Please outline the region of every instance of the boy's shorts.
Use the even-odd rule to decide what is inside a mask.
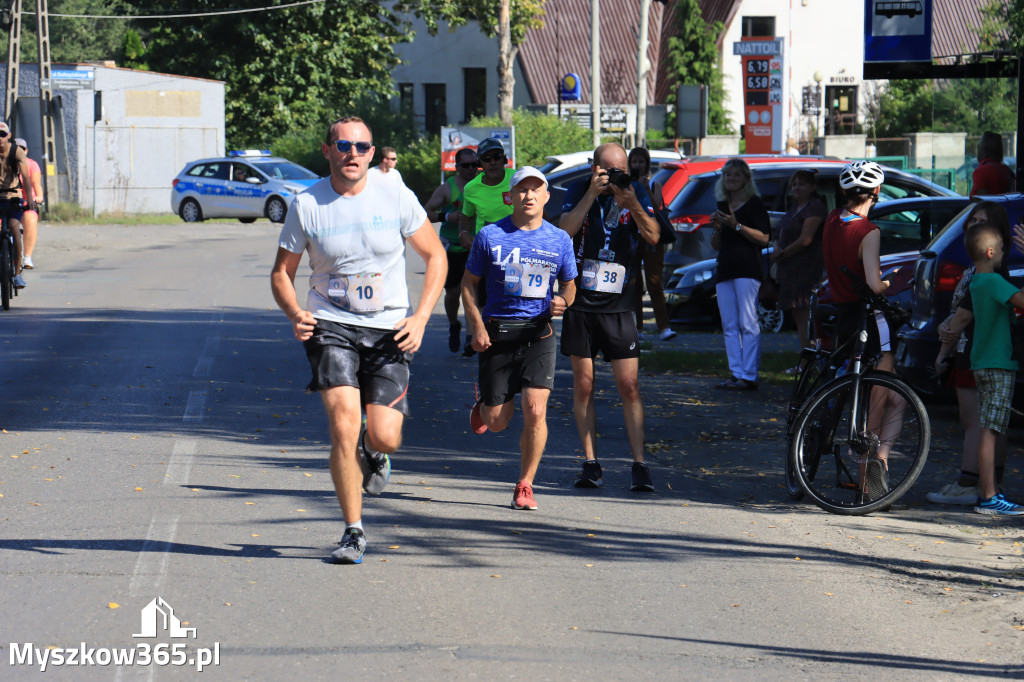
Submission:
[[[979,426],[1000,433],[1005,433],[1008,426],[1016,372],[1012,370],[998,369],[980,369],[972,371],[978,388],[979,410]]]

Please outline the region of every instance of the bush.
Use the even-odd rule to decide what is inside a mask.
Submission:
[[[515,158],[517,168],[525,165],[538,166],[545,162],[547,156],[594,149],[592,132],[587,128],[580,127],[574,120],[562,120],[555,116],[532,112],[522,109],[513,110],[516,143]],[[467,125],[471,127],[493,127],[502,125],[498,117],[473,118]]]

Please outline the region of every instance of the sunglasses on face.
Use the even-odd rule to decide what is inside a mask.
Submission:
[[[467,169],[475,169],[479,168],[479,163],[473,163],[468,162],[459,164],[460,168]]]
[[[4,131],[0,131],[0,139],[3,139],[8,137],[10,133]]]
[[[354,147],[356,154],[361,155],[368,153],[372,146],[372,143],[362,142],[355,142],[347,140],[339,140],[341,139],[335,141],[335,145],[338,151],[342,153],[349,153]]]
[[[505,162],[505,155],[499,153],[480,157],[480,161],[486,163],[491,163],[499,161]]]

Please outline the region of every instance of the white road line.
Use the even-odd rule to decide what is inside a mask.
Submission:
[[[194,377],[201,378],[209,377],[211,373],[213,364],[214,358],[218,351],[221,339],[219,335],[206,337],[204,348],[196,364],[193,374]]]
[[[176,440],[163,482],[164,485],[186,485],[197,447],[197,440]]]
[[[175,539],[178,522],[178,517],[153,517],[130,581],[130,596],[157,596],[163,581],[170,550]]]
[[[205,407],[208,394],[206,391],[192,391],[189,395],[183,417],[183,421],[202,421],[204,416]]]

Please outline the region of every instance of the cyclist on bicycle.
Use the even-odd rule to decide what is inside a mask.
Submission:
[[[27,285],[21,274],[23,250],[21,223],[23,211],[21,187],[21,176],[30,177],[25,150],[13,144],[9,125],[0,121],[0,205],[6,208],[9,224],[14,240],[14,254],[15,276],[13,280],[15,288],[23,288]],[[35,210],[35,203],[33,199],[28,199],[28,207]]]
[[[882,311],[872,310],[865,321],[863,317],[865,300],[854,282],[844,269],[861,276],[873,293],[882,295],[889,285],[881,279],[880,262],[880,230],[865,217],[877,201],[885,173],[877,163],[859,160],[844,167],[840,176],[840,185],[844,192],[847,205],[831,212],[825,222],[823,230],[823,248],[827,275],[832,288],[838,311],[836,339],[837,348],[859,332],[863,320],[868,336],[864,358],[881,357],[875,368],[889,373],[894,369],[893,334]],[[905,402],[894,393],[886,389],[877,389],[872,393],[867,429],[879,437],[878,453],[861,464],[861,480],[865,481],[865,491],[873,498],[888,489],[886,460],[892,442],[899,434]]]

